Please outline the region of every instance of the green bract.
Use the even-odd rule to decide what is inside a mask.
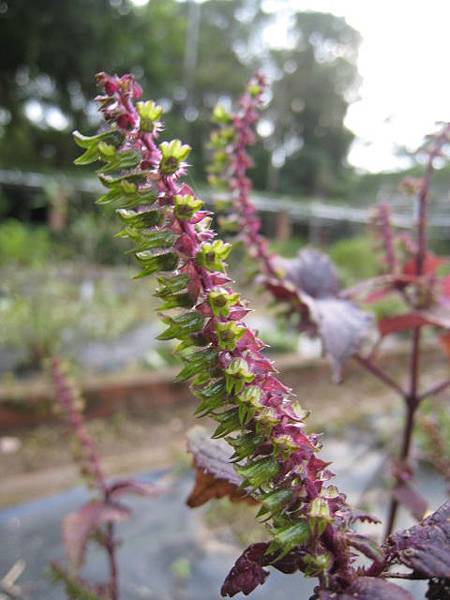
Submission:
[[[178,195],[178,194],[174,196],[174,213],[177,218],[183,221],[189,221],[197,211],[199,211],[203,206],[203,201],[190,195]]]
[[[150,100],[151,101],[139,102],[136,103],[136,108],[140,117],[140,130],[147,132],[153,132],[156,124],[161,117],[162,113],[162,107],[156,104]]]
[[[162,174],[166,176],[174,175],[188,156],[191,149],[189,145],[183,145],[181,141],[176,139],[169,142],[162,142],[159,146],[161,153],[160,169]]]
[[[197,254],[196,259],[197,263],[210,271],[216,271],[225,272],[225,262],[231,251],[232,247],[231,245],[220,240],[217,240],[212,243],[204,243]]]

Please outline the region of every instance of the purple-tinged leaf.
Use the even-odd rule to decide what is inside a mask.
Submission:
[[[417,577],[424,578],[450,578],[450,502],[446,502],[434,513],[412,528],[394,534],[388,539],[387,547],[391,562],[399,561],[412,570]]]
[[[347,300],[336,298],[325,298],[317,299],[309,298],[302,294],[302,299],[309,308],[311,320],[315,323],[325,351],[331,362],[336,379],[340,380],[342,367],[345,361],[357,352],[368,334],[372,321],[372,317]]]
[[[243,480],[236,472],[230,460],[233,452],[231,447],[222,439],[211,439],[205,429],[201,427],[195,427],[188,432],[188,449],[193,456],[196,469],[196,480],[195,485],[187,501],[188,506],[192,508],[200,506],[212,498],[228,497],[232,502],[246,502],[252,504],[257,502],[240,487]]]
[[[140,496],[152,496],[160,494],[163,489],[156,485],[147,483],[144,483],[132,480],[117,480],[111,484],[108,489],[110,498],[114,500],[124,495],[128,494]]]
[[[130,513],[128,508],[117,503],[108,503],[98,500],[94,500],[87,503],[80,509],[67,515],[63,522],[63,537],[67,557],[70,563],[77,569],[82,565],[87,542],[89,537],[97,528],[106,523],[122,521],[129,517]]]
[[[299,252],[296,258],[292,259],[279,259],[280,267],[286,271],[286,279],[292,283],[297,289],[314,298],[323,298],[337,295],[339,287],[337,274],[334,266],[328,256],[316,250],[308,248]]]
[[[242,482],[242,478],[236,473],[230,460],[233,450],[229,444],[222,439],[212,440],[206,429],[198,426],[189,430],[187,444],[188,450],[193,456],[198,467],[220,479],[224,479],[238,487]]]
[[[338,296],[339,289],[337,275],[333,264],[327,256],[315,250],[308,249],[299,253],[296,259],[288,260],[280,259],[278,263],[281,269],[286,271],[285,279],[263,278],[264,282],[269,291],[280,301],[289,302],[291,309],[301,314],[301,329],[320,337],[325,353],[330,359],[335,377],[339,381],[343,363],[350,357],[357,352],[368,333],[373,321],[372,316],[364,312],[349,300]]]
[[[262,566],[267,561],[266,551],[268,547],[268,543],[257,543],[249,546],[237,560],[225,580],[222,586],[221,591],[222,596],[233,596],[241,592],[245,595],[249,594],[259,585],[263,584],[269,573]]]
[[[409,592],[395,584],[386,581],[382,579],[367,577],[358,577],[344,593],[337,593],[325,591],[319,592],[316,600],[415,600]]]
[[[384,553],[380,547],[375,541],[371,539],[366,536],[356,533],[349,533],[348,537],[349,541],[349,544],[364,555],[372,560],[378,564],[382,564],[385,557]]]
[[[397,501],[402,505],[419,521],[423,518],[427,510],[427,502],[419,492],[407,482],[399,482],[394,488],[392,492]]]

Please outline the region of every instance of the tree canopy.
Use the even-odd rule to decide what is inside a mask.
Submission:
[[[346,110],[358,80],[355,66],[359,37],[341,18],[321,13],[292,13],[289,39],[275,47],[264,47],[261,42],[266,26],[276,27],[277,14],[264,12],[257,0],[209,0],[200,4],[193,1],[152,0],[144,6],[137,6],[129,0],[80,0],[76,2],[16,0],[2,5],[4,9],[0,16],[0,29],[3,51],[0,57],[0,161],[4,167],[46,171],[70,169],[75,152],[69,132],[75,128],[86,130],[95,127],[97,118],[91,100],[95,94],[94,73],[104,70],[120,73],[130,71],[137,75],[146,93],[158,98],[171,113],[171,131],[193,146],[193,177],[203,180],[210,113],[217,100],[229,101],[238,95],[253,70],[260,66],[274,82],[274,93],[265,118],[265,134],[272,132],[257,149],[258,165],[254,172],[257,187],[306,194],[334,194],[345,175],[345,158],[354,135],[343,126]]]

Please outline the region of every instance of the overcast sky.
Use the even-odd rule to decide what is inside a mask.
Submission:
[[[349,158],[352,164],[365,170],[376,171],[394,169],[404,166],[404,161],[396,156],[396,147],[405,146],[412,151],[419,145],[426,133],[434,130],[435,121],[450,120],[450,79],[449,75],[450,41],[450,0],[262,0],[267,4],[290,4],[297,9],[329,12],[341,16],[362,35],[358,67],[363,80],[360,90],[360,99],[351,106],[345,123],[358,137],[351,150]]]
[[[359,95],[360,99],[351,106],[346,121],[347,126],[356,134],[357,138],[350,152],[349,160],[355,166],[368,171],[392,170],[406,166],[405,159],[396,156],[396,149],[401,146],[413,151],[421,142],[425,134],[434,130],[435,121],[450,120],[450,84],[449,69],[450,47],[450,0],[261,0],[262,8],[280,15],[279,27],[271,30],[275,40],[286,39],[282,32],[287,23],[282,19],[283,7],[288,5],[299,10],[312,10],[332,13],[341,16],[362,35],[358,67],[363,79]],[[149,0],[132,0],[137,4],[146,4]]]

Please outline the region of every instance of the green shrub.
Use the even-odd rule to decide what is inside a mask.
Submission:
[[[345,286],[353,285],[359,281],[376,276],[379,272],[379,268],[377,260],[371,241],[370,237],[355,237],[348,239],[343,239],[332,245],[329,250],[329,254],[332,260],[336,265],[343,282]]]
[[[271,240],[270,247],[273,252],[287,258],[295,257],[298,253],[305,245],[305,241],[301,237],[297,236],[293,236],[286,240],[281,241],[275,240]]]
[[[0,265],[15,263],[27,266],[33,266],[41,264],[47,261],[50,255],[52,248],[52,242],[48,230],[43,226],[33,226],[26,224],[14,219],[9,219],[0,225]]]
[[[124,245],[122,241],[113,237],[119,230],[116,222],[107,218],[101,219],[96,214],[88,213],[80,216],[70,224],[64,250],[69,258],[74,258],[87,262],[103,264],[125,264],[129,262],[124,254]]]

